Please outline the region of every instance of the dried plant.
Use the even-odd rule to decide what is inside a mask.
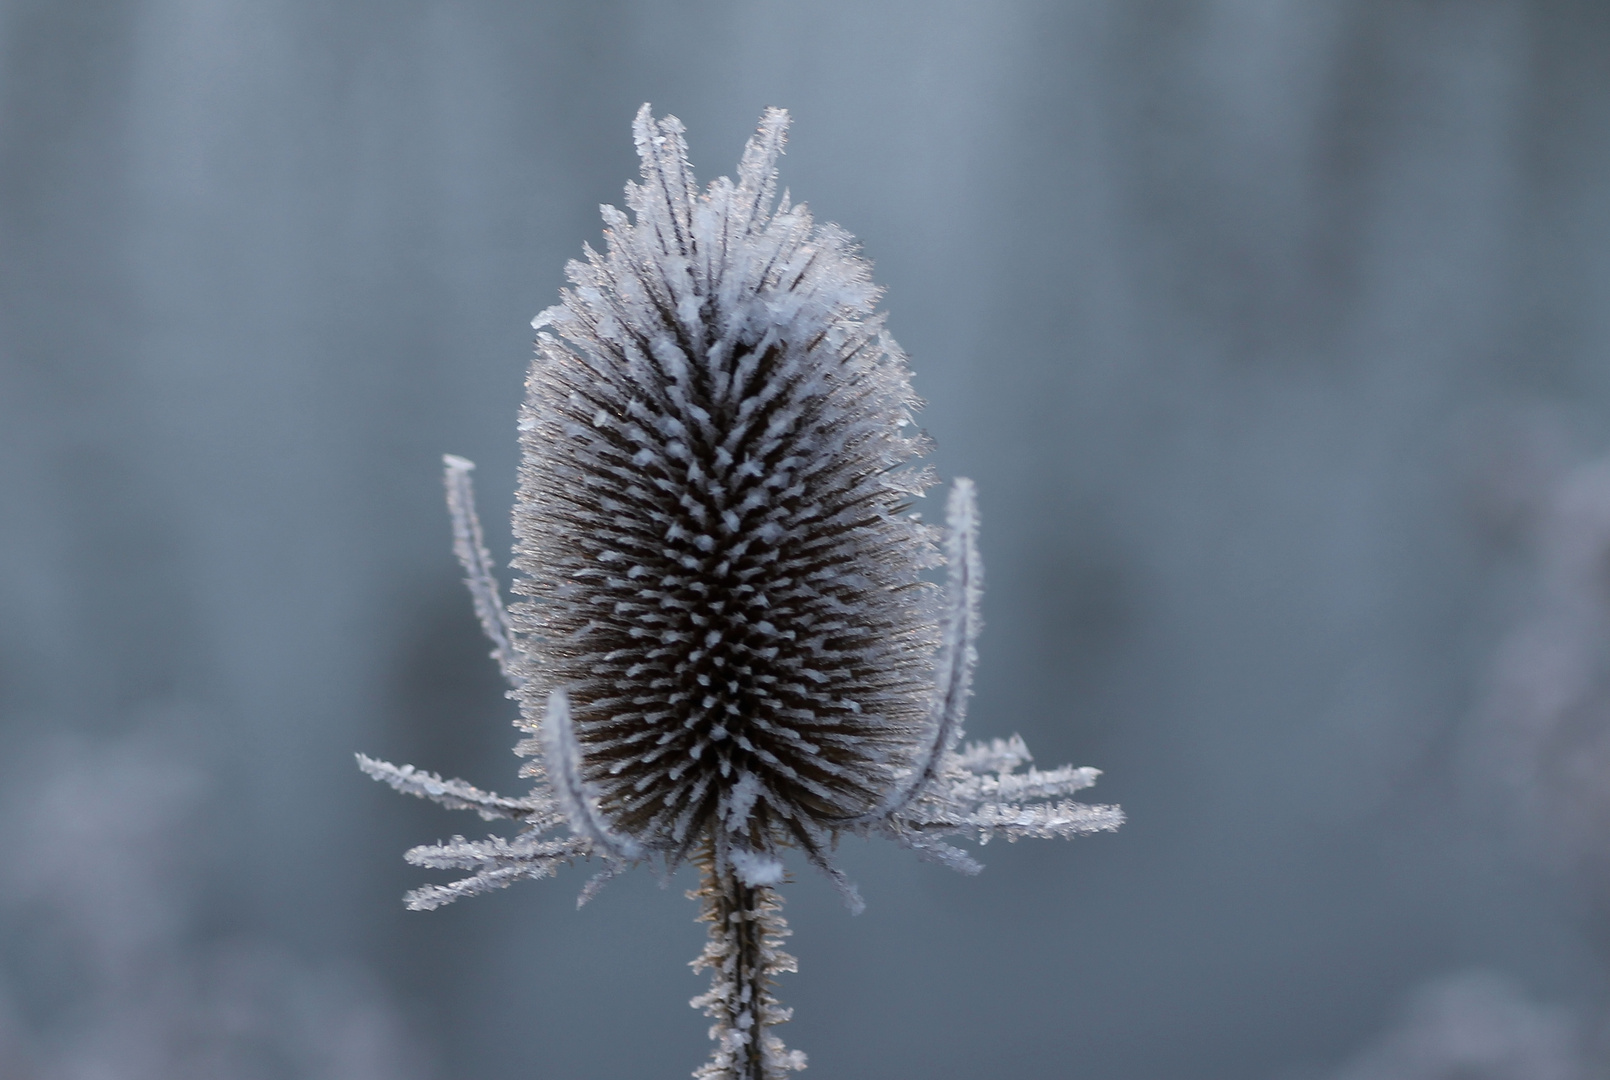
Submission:
[[[505,611],[474,509],[467,460],[445,459],[457,550],[482,624],[521,708],[531,793],[518,799],[360,756],[361,768],[401,791],[521,825],[515,838],[455,839],[408,852],[415,865],[475,870],[472,877],[411,892],[409,906],[428,909],[592,856],[605,865],[581,896],[633,863],[697,864],[710,941],[696,965],[712,969],[712,989],[692,1002],[713,1018],[714,1058],[696,1076],[761,1080],[805,1067],[803,1053],[787,1051],[771,1029],[789,1018],[772,993],[772,978],[791,969],[778,893],[785,850],[796,850],[835,882],[854,911],[862,902],[829,855],[839,835],[882,835],[967,874],[981,866],[944,837],[1069,837],[1119,826],[1119,809],[1065,800],[1095,782],[1096,769],[1034,770],[1020,738],[958,749],[979,627],[980,568],[972,484],[957,479],[948,501],[945,541],[909,507],[935,479],[912,462],[924,452],[905,358],[874,309],[879,293],[850,236],[775,193],[787,113],[768,109],[742,157],[736,182],[723,177],[698,192],[676,118],[655,119],[645,105],[633,126],[644,182],[626,187],[627,214],[604,207],[606,249],[566,268],[573,287],[534,321],[538,345],[519,422],[523,459],[515,521],[518,605]],[[949,568],[943,591],[920,576],[940,564]]]

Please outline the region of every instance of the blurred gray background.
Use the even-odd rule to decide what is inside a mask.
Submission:
[[[1074,1077],[1099,1080],[1599,1076],[1610,922],[1596,739],[1610,728],[1599,574],[1607,564],[1582,466],[1610,447],[1610,7],[1587,0],[577,0],[3,0],[0,35],[0,1075],[36,1079],[683,1077],[706,1056],[693,904],[639,872],[575,911],[584,870],[422,915],[403,911],[400,893],[434,876],[403,865],[401,851],[483,823],[399,797],[356,772],[355,750],[518,792],[512,715],[458,579],[438,475],[443,451],[473,458],[493,548],[505,552],[528,327],[635,170],[629,119],[642,101],[683,118],[702,179],[730,171],[763,106],[785,105],[796,118],[782,177],[797,199],[861,237],[914,370],[943,476],[972,475],[982,491],[987,625],[970,735],[1023,734],[1043,765],[1093,764],[1132,820],[1114,837],[984,848],[985,875],[966,880],[890,847],[849,844],[843,858],[870,905],[853,919],[812,872],[787,890],[800,970],[779,991],[799,1018],[783,1033],[822,1078]]]

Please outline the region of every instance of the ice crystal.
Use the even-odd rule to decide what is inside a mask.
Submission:
[[[942,837],[1069,837],[1118,827],[1121,812],[1064,798],[1094,783],[1096,769],[1021,770],[1031,759],[1020,738],[958,748],[974,662],[981,579],[973,485],[957,479],[948,500],[944,538],[910,509],[931,484],[906,360],[875,310],[879,292],[851,237],[776,193],[787,113],[769,108],[743,153],[737,176],[696,188],[680,122],[642,108],[633,127],[644,180],[626,187],[627,213],[604,207],[606,248],[566,267],[572,287],[532,322],[539,335],[518,425],[523,456],[514,522],[517,606],[505,610],[474,510],[467,460],[445,459],[457,551],[481,622],[521,709],[531,793],[519,799],[360,756],[361,768],[401,791],[521,824],[516,838],[453,839],[408,852],[415,865],[473,870],[473,876],[408,894],[410,907],[431,908],[594,856],[605,864],[581,898],[627,866],[652,860],[669,870],[691,859],[703,872],[699,897],[712,940],[696,965],[712,969],[712,990],[693,1002],[714,1018],[715,1058],[697,1075],[761,1080],[805,1067],[769,1030],[789,1017],[771,994],[771,978],[794,964],[777,946],[787,932],[775,887],[784,879],[783,852],[793,849],[831,877],[856,911],[862,902],[829,856],[841,834],[882,835],[968,874],[980,865]],[[943,564],[949,580],[941,591],[921,575]]]

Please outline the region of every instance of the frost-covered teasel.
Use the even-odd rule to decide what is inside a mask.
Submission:
[[[414,864],[474,870],[470,878],[409,893],[409,906],[426,909],[595,856],[605,865],[581,896],[633,863],[697,864],[711,941],[697,965],[712,969],[712,989],[693,1002],[714,1018],[715,1058],[697,1075],[761,1080],[805,1067],[769,1030],[789,1017],[771,993],[771,978],[794,964],[777,946],[787,933],[777,892],[791,850],[830,875],[856,911],[862,902],[830,859],[839,835],[882,835],[969,874],[980,865],[944,837],[1068,837],[1118,827],[1120,811],[1066,800],[1095,781],[1096,769],[1034,770],[1020,738],[958,748],[975,655],[981,577],[972,484],[954,482],[942,535],[910,509],[932,483],[905,357],[884,329],[869,268],[850,236],[776,193],[787,114],[770,108],[744,151],[737,175],[697,189],[677,119],[654,119],[646,105],[633,126],[644,180],[626,188],[627,213],[604,207],[606,249],[569,264],[561,302],[534,319],[538,343],[519,420],[522,460],[514,526],[517,605],[505,610],[474,511],[466,460],[445,459],[456,546],[480,618],[521,709],[531,793],[518,799],[360,756],[361,768],[401,791],[520,824],[515,837],[450,841],[409,851]],[[946,567],[944,589],[924,581],[924,570]]]

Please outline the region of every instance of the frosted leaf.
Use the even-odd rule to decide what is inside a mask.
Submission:
[[[1115,806],[1063,802],[1033,805],[986,804],[964,818],[961,823],[966,827],[979,829],[983,838],[997,831],[1013,840],[1024,838],[1065,838],[1105,831],[1114,831],[1124,822],[1122,812]]]

